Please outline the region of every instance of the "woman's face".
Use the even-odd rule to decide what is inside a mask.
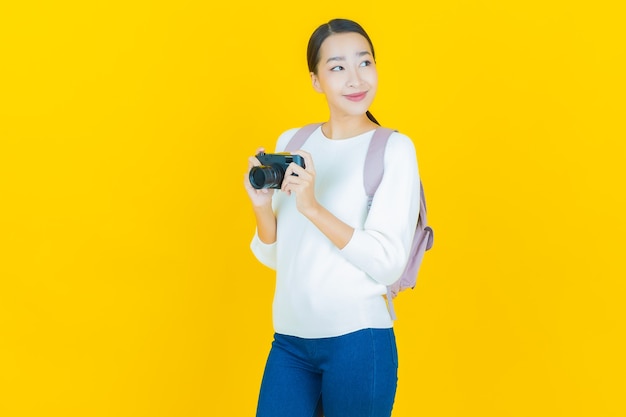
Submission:
[[[378,77],[374,59],[368,41],[358,33],[349,32],[331,35],[323,41],[320,50],[320,58],[317,68],[317,74],[311,73],[313,86],[316,91],[325,94],[332,116],[338,117],[362,115],[368,110],[374,98],[378,83]]]

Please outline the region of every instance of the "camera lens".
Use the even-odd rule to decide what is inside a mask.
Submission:
[[[284,177],[284,170],[278,165],[272,165],[268,166],[260,166],[252,167],[249,174],[249,180],[254,189],[271,188],[280,188]]]

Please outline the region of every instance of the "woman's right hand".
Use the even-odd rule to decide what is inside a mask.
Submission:
[[[251,156],[248,160],[248,170],[244,176],[244,186],[252,203],[254,207],[262,207],[267,205],[271,205],[271,202],[274,191],[274,189],[255,189],[251,184],[249,178],[249,173],[252,167],[261,165],[260,161],[255,156]],[[259,148],[255,154],[255,155],[259,153],[264,151],[264,148]]]

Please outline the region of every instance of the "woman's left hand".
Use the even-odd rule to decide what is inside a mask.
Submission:
[[[296,197],[296,206],[301,213],[305,214],[317,208],[318,203],[315,197],[315,170],[313,161],[311,156],[308,152],[301,150],[297,150],[291,154],[303,156],[305,168],[303,168],[297,164],[292,162],[288,167],[285,173],[283,181],[280,189],[290,195],[294,193]]]

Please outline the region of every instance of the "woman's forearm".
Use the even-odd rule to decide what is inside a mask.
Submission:
[[[318,204],[314,208],[307,210],[304,214],[338,249],[343,249],[351,239],[355,229],[343,222],[324,207]]]
[[[274,243],[276,240],[276,218],[271,205],[271,204],[253,208],[257,225],[257,233],[259,238],[263,243],[270,244]]]

